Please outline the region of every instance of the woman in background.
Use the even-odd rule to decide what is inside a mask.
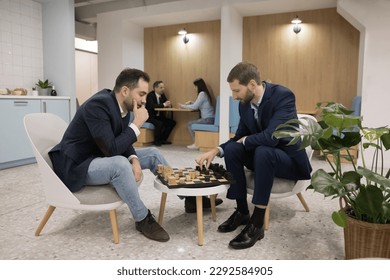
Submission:
[[[215,114],[214,109],[211,102],[211,97],[206,85],[206,84],[202,78],[197,79],[192,82],[195,86],[197,91],[197,99],[193,102],[188,102],[185,104],[179,104],[180,108],[185,108],[195,110],[200,110],[200,119],[189,121],[187,127],[193,141],[192,145],[187,146],[187,148],[192,149],[198,149],[195,143],[195,133],[192,129],[192,124],[198,123],[201,124],[214,124]]]

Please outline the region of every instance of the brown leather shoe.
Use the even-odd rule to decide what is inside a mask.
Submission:
[[[170,238],[168,234],[155,220],[149,209],[147,216],[141,221],[135,223],[136,225],[136,229],[146,236],[148,238],[157,241],[161,242],[165,242],[169,240]]]
[[[188,213],[196,213],[196,197],[192,196],[190,196],[185,198],[185,212]],[[202,199],[202,203],[203,209],[210,209],[211,207],[211,203],[209,198],[205,196],[203,196]],[[223,200],[216,197],[215,204],[217,206],[223,203]]]

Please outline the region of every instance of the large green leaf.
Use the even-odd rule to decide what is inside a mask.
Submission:
[[[342,114],[325,114],[323,118],[325,122],[327,125],[336,129],[340,132],[346,129],[352,129],[357,128],[361,126],[361,117],[359,116],[348,115]]]
[[[323,131],[316,121],[308,118],[302,118],[300,119],[293,119],[288,121],[283,124],[279,125],[276,129],[273,134],[274,137],[279,139],[282,138],[292,138],[288,145],[296,144],[301,139],[301,150],[309,146],[315,147],[317,140],[323,136]]]
[[[347,225],[347,216],[345,212],[343,211],[336,211],[332,213],[332,220],[339,226],[345,228]]]
[[[382,190],[386,190],[387,188],[387,192],[390,192],[390,179],[389,179],[374,172],[366,168],[360,167],[358,167],[357,172],[361,175],[365,177],[369,180],[379,185],[379,186],[383,186]]]
[[[359,186],[360,188],[360,181],[362,177],[361,175],[354,171],[346,171],[348,172],[344,172],[342,177],[341,182],[346,185],[349,184],[351,184],[355,186],[355,188],[356,190]]]
[[[311,185],[316,192],[322,193],[325,197],[332,196],[337,197],[342,196],[346,193],[344,187],[344,185],[338,180],[337,180],[325,171],[323,169],[319,169],[313,173],[311,180]]]
[[[381,138],[382,143],[386,150],[389,150],[390,148],[390,131],[388,128],[388,133],[382,135]]]
[[[378,220],[383,214],[382,203],[384,199],[382,191],[378,188],[372,185],[368,185],[370,186],[360,188],[360,190],[355,200],[355,209],[360,212],[360,214],[365,216],[369,222],[378,222]]]

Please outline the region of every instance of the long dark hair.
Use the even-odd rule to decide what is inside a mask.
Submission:
[[[196,87],[197,86],[198,95],[201,91],[205,92],[209,99],[210,103],[212,102],[211,96],[207,88],[205,81],[201,78],[198,78],[193,81],[193,83]]]

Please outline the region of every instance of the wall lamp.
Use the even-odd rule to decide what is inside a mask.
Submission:
[[[188,33],[186,29],[185,28],[181,29],[178,33],[179,35],[183,35],[183,41],[186,45],[189,41],[189,37],[188,39],[187,34]]]
[[[293,31],[297,34],[301,31],[301,27],[300,25],[302,22],[302,20],[297,16],[291,20],[291,23],[294,24]]]

